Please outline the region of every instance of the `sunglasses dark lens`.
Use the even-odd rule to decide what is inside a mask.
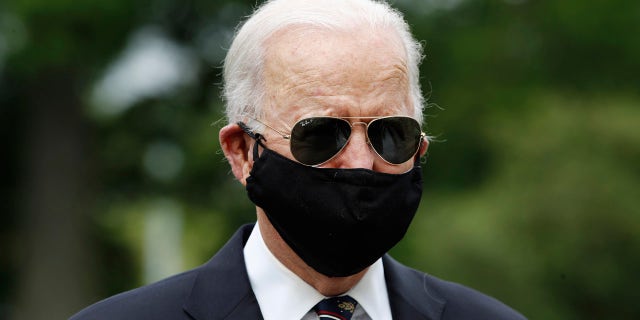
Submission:
[[[344,147],[347,142],[351,132],[351,128],[349,123],[340,119],[325,117],[318,117],[300,120],[293,128],[291,134],[291,150],[292,154],[299,162],[309,165],[315,165],[320,164],[330,159],[340,151]]]
[[[404,117],[389,117],[374,120],[370,123],[368,129],[368,137],[373,147],[380,156],[389,163],[396,164],[404,163],[413,157],[417,151],[421,140],[421,131],[419,123],[414,118]]]

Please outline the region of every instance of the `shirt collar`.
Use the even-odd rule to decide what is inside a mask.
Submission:
[[[261,235],[258,224],[256,224],[244,248],[245,263],[251,285],[263,315],[264,319],[301,319],[314,306],[325,297],[287,268],[268,250]],[[391,312],[387,292],[382,261],[378,259],[369,269],[362,278],[347,294],[354,298],[372,319],[391,319]]]
[[[359,306],[362,306],[371,319],[392,319],[390,306],[384,274],[384,267],[381,259],[378,259],[369,269],[363,277],[347,294],[356,300]]]

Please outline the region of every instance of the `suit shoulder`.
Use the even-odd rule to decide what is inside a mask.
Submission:
[[[70,318],[70,320],[135,319],[190,319],[183,310],[182,305],[190,293],[197,274],[197,268],[162,280],[157,282],[112,296],[87,307]]]
[[[387,255],[384,258],[387,281],[393,283],[395,294],[404,298],[417,308],[423,308],[427,314],[431,312],[433,318],[445,320],[463,319],[468,320],[481,320],[485,319],[500,320],[521,320],[526,318],[511,308],[494,298],[475,290],[457,283],[446,281],[420,271],[405,266]],[[430,309],[423,306],[429,304],[438,307]]]
[[[460,284],[440,279],[428,274],[424,274],[425,287],[435,291],[446,301],[443,313],[443,319],[474,319],[515,320],[527,319],[525,317],[500,301],[492,297],[473,289]]]

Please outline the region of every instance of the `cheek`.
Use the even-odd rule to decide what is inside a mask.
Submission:
[[[398,165],[392,165],[387,163],[383,160],[378,158],[374,163],[373,170],[379,172],[393,174],[401,174],[407,172],[413,168],[414,162],[414,158],[402,164]]]
[[[290,145],[289,140],[285,139],[280,136],[274,135],[268,135],[270,136],[265,136],[266,140],[265,144],[267,148],[278,153],[279,154],[291,159],[295,160],[291,154],[290,149]]]

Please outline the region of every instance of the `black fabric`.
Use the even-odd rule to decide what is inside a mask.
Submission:
[[[365,169],[341,169],[309,167],[296,162],[265,148],[259,158],[255,159],[246,187],[249,197],[256,205],[264,210],[271,223],[286,242],[308,265],[324,275],[335,277],[349,276],[361,271],[372,264],[403,238],[415,214],[420,201],[422,189],[422,175],[419,165],[404,174],[387,174]],[[257,142],[254,150],[258,149]]]

